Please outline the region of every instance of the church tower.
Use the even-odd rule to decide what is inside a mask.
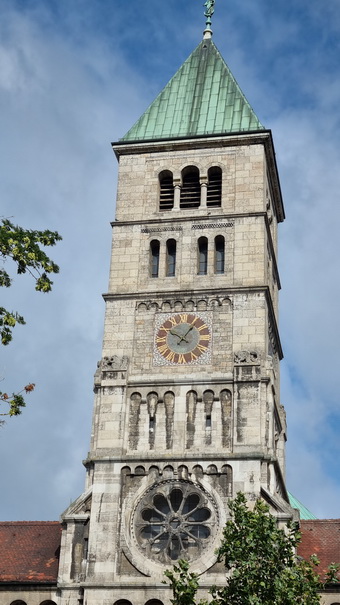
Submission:
[[[164,570],[183,557],[190,561],[191,570],[201,574],[201,588],[222,584],[226,575],[214,557],[228,513],[227,501],[241,490],[250,502],[261,496],[283,523],[292,516],[285,485],[285,416],[279,393],[279,362],[282,356],[278,327],[277,225],[285,219],[271,133],[262,126],[212,40],[210,24],[213,2],[207,4],[207,25],[202,41],[134,126],[113,148],[119,163],[116,219],[112,224],[113,236],[109,287],[107,292],[103,352],[95,376],[95,401],[90,451],[85,464],[87,471],[86,491],[63,515],[63,532],[59,579],[62,605],[170,605],[170,588],[162,584]]]

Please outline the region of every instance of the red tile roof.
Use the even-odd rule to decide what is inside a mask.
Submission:
[[[317,570],[322,577],[327,573],[327,569],[330,563],[340,563],[340,519],[318,519],[314,520],[301,520],[301,529],[302,539],[298,549],[298,555],[307,560],[311,554],[316,554],[320,561],[320,564]]]
[[[58,571],[60,542],[61,538],[61,526],[59,522],[27,522],[0,522],[0,582],[21,583],[56,583]]]

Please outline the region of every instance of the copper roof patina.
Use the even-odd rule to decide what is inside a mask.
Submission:
[[[289,492],[288,492],[290,504],[291,506],[299,511],[301,520],[312,520],[316,519],[315,515],[308,510],[302,503]]]
[[[239,132],[247,132],[265,130],[245,97],[227,65],[212,40],[208,37],[201,42],[149,107],[124,137],[120,141],[140,141],[227,134]]]

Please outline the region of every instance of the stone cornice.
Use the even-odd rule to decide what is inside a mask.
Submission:
[[[116,227],[140,225],[143,228],[154,225],[161,225],[177,223],[189,223],[194,222],[196,223],[204,221],[206,222],[213,221],[214,224],[217,220],[224,221],[231,221],[240,218],[252,218],[265,217],[267,216],[265,212],[250,212],[226,214],[227,213],[222,214],[220,213],[207,216],[206,209],[203,215],[199,215],[196,211],[195,215],[185,216],[181,213],[175,213],[170,217],[168,212],[165,218],[161,213],[159,217],[151,219],[134,221],[133,220],[125,221],[113,221],[110,223],[112,227]]]
[[[113,149],[118,159],[120,155],[126,155],[174,151],[193,149],[212,148],[250,145],[261,144],[265,144],[268,139],[272,137],[270,130],[263,130],[244,133],[232,133],[224,135],[197,136],[195,137],[182,137],[169,139],[165,139],[137,141],[120,141],[111,143]]]
[[[214,296],[220,298],[225,298],[232,294],[255,293],[267,292],[268,288],[269,287],[261,285],[262,286],[248,286],[244,287],[240,286],[233,287],[213,288],[205,288],[203,293],[201,288],[193,289],[172,289],[160,291],[143,291],[119,294],[120,293],[105,293],[102,295],[105,300],[128,300],[135,299],[136,301],[140,301],[146,298],[149,300],[152,298],[159,300],[168,299],[176,299],[196,296],[202,299],[205,297]]]
[[[154,452],[150,452],[150,456],[143,455],[140,451],[134,455],[130,454],[114,455],[106,454],[108,455],[94,455],[90,451],[88,458],[83,461],[84,467],[94,462],[107,463],[143,463],[158,464],[163,465],[169,463],[169,461],[178,462],[184,461],[202,465],[206,462],[216,461],[226,464],[230,461],[245,460],[256,460],[276,463],[277,459],[271,455],[260,452],[253,451],[235,452],[217,452],[205,453],[203,458],[201,454],[198,461],[197,452],[183,453],[177,455],[173,452],[170,452],[158,459]]]

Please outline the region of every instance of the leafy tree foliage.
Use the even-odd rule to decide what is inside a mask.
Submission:
[[[325,580],[325,585],[335,584],[340,583],[339,576],[340,564],[338,563],[331,563],[328,568],[328,569]]]
[[[50,275],[59,273],[59,267],[49,257],[42,248],[52,246],[62,239],[58,233],[47,230],[42,231],[32,230],[27,230],[15,225],[9,219],[1,219],[0,224],[0,256],[4,264],[10,259],[16,264],[16,273],[21,274],[29,273],[34,278],[36,290],[40,292],[49,292],[53,284]],[[12,339],[12,331],[16,324],[25,324],[24,317],[15,311],[10,311],[4,307],[0,307],[0,337],[2,345],[8,345]],[[33,391],[35,384],[29,383],[20,392],[14,393],[10,396],[5,392],[0,391],[0,402],[6,404],[8,410],[0,414],[2,416],[12,416],[19,415],[25,405],[23,394]],[[12,279],[3,266],[0,270],[0,286],[8,288],[12,283]]]
[[[297,524],[288,524],[286,529],[280,529],[274,516],[269,513],[269,508],[261,499],[257,500],[252,510],[248,507],[245,496],[240,492],[234,500],[229,502],[230,518],[225,526],[221,545],[217,552],[218,561],[224,563],[227,573],[226,584],[221,588],[213,587],[210,591],[212,598],[209,605],[319,605],[320,601],[319,591],[322,586],[320,579],[315,570],[318,561],[314,555],[309,561],[299,560],[295,554],[295,549],[301,538]],[[199,586],[197,575],[189,573],[188,562],[180,561],[173,571],[166,571],[165,575],[169,578],[174,598],[171,602],[175,605],[196,605],[195,597]]]
[[[0,416],[16,416],[21,414],[22,408],[26,406],[25,399],[24,401],[23,393],[29,393],[33,391],[35,387],[35,383],[30,383],[23,388],[20,392],[14,393],[10,396],[6,393],[0,391],[0,402],[4,403],[8,406],[6,412],[0,413]],[[0,425],[4,423],[4,421],[0,420]]]
[[[219,561],[223,561],[229,574],[225,588],[212,590],[213,601],[214,605],[270,605],[274,604],[279,605],[318,605],[320,601],[318,591],[321,586],[319,578],[315,571],[318,560],[314,557],[309,561],[296,560],[295,549],[301,538],[296,524],[288,524],[286,531],[278,527],[276,518],[270,514],[268,506],[261,500],[257,500],[253,510],[249,509],[244,495],[240,493],[229,505],[231,517],[224,529],[222,543],[217,553]]]
[[[49,292],[52,288],[52,282],[49,275],[59,273],[59,268],[47,255],[41,247],[54,246],[57,242],[62,239],[58,233],[47,230],[41,231],[31,230],[27,230],[15,225],[7,219],[2,219],[0,226],[0,252],[3,262],[12,259],[16,265],[16,272],[19,274],[29,273],[35,280],[35,290],[42,292]],[[0,335],[2,344],[7,345],[12,339],[12,330],[16,324],[25,324],[24,318],[16,312],[0,307]],[[0,271],[0,286],[7,287],[11,286],[12,280],[6,270],[3,267]]]
[[[173,599],[170,601],[175,605],[195,605],[196,603],[195,597],[199,586],[197,574],[189,572],[189,563],[184,560],[179,560],[177,565],[175,565],[172,570],[167,570],[163,573],[170,581],[170,586],[173,593]],[[207,601],[200,601],[197,605],[206,605]],[[167,582],[163,581],[164,585]]]

